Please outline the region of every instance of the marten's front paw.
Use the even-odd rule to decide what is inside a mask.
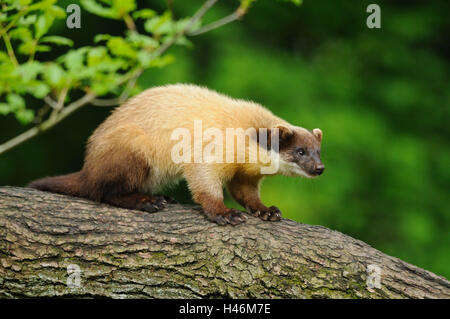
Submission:
[[[163,196],[152,196],[147,199],[139,205],[138,209],[144,211],[151,213],[153,213],[161,210],[166,207],[167,201]]]
[[[230,224],[234,226],[244,222],[247,220],[247,217],[241,212],[235,209],[229,209],[228,211],[222,214],[216,214],[208,212],[205,212],[209,220],[210,220],[220,225],[223,225]]]
[[[247,211],[252,215],[261,219],[265,221],[277,221],[281,220],[281,216],[282,216],[281,212],[276,206],[272,206],[262,210],[253,210],[248,207],[247,206]]]

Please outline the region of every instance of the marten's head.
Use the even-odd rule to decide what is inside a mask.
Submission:
[[[276,127],[279,129],[279,143],[280,165],[280,173],[284,175],[293,176],[302,176],[310,178],[316,177],[322,174],[324,170],[324,166],[320,158],[321,141],[322,141],[323,134],[321,130],[317,128],[310,131],[300,127],[280,125]]]

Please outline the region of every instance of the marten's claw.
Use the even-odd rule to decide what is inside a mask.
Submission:
[[[276,206],[273,206],[269,207],[265,210],[259,211],[261,210],[252,210],[250,207],[246,207],[248,213],[265,221],[277,221],[281,220],[281,212]]]
[[[231,211],[226,214],[225,215],[224,217],[227,222],[228,223],[234,226],[244,222],[247,220],[247,217],[241,212],[235,209],[231,209]]]
[[[241,212],[235,209],[230,209],[230,210],[223,214],[211,214],[207,212],[206,213],[208,217],[208,219],[220,225],[223,225],[230,224],[234,226],[242,223],[246,221],[247,217]]]
[[[281,211],[275,206],[271,206],[265,211],[261,212],[260,216],[259,216],[262,220],[269,221],[277,221],[281,220]]]
[[[164,195],[162,196],[167,203],[172,204],[179,204],[179,202],[173,198],[169,196]]]
[[[254,210],[247,206],[246,207],[246,211],[251,215],[255,217],[259,217],[261,213],[259,210]]]
[[[163,197],[162,196],[160,197],[158,196],[151,200],[144,202],[139,209],[147,212],[152,213],[162,210],[166,206],[167,202],[167,200]]]

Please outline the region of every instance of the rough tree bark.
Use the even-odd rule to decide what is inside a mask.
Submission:
[[[180,298],[250,297],[261,298],[450,298],[450,282],[444,278],[384,254],[364,243],[338,232],[323,227],[301,224],[285,219],[280,222],[265,222],[251,216],[245,224],[237,226],[218,226],[207,221],[197,206],[171,205],[163,211],[153,214],[116,208],[79,199],[22,188],[0,187],[0,297],[34,297],[43,296],[132,298],[137,297]],[[81,286],[73,288],[67,286],[67,267],[71,264],[79,265],[81,272]],[[367,288],[368,265],[381,267],[380,288]]]

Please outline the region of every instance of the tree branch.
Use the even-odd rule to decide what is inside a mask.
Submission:
[[[211,23],[204,26],[198,29],[188,33],[187,35],[192,36],[194,36],[202,34],[230,23],[235,21],[243,17],[247,11],[248,6],[241,5],[231,14],[223,18]]]
[[[4,143],[0,145],[0,154],[1,154],[26,141],[36,136],[40,133],[49,129],[61,121],[69,115],[78,109],[91,101],[96,95],[89,93],[84,96],[78,100],[61,109],[59,113],[57,113],[53,116],[32,128],[19,135]]]
[[[280,222],[266,222],[250,216],[245,224],[237,226],[219,226],[207,221],[198,206],[170,205],[162,211],[152,214],[144,212],[122,209],[81,199],[22,188],[0,187],[0,297],[30,297],[189,298],[428,298],[450,298],[450,282],[444,278],[385,254],[356,239],[320,226],[305,225],[284,219]],[[67,286],[69,264],[80,269],[80,286]],[[379,286],[370,285],[373,267],[379,267]]]
[[[183,29],[180,31],[156,50],[153,54],[156,57],[161,55],[162,54],[171,46],[182,36],[189,32],[192,28],[217,1],[218,0],[207,0],[194,15]]]
[[[138,77],[142,74],[143,70],[142,69],[138,69],[130,79],[129,79],[126,87],[118,98],[108,99],[93,99],[90,103],[96,106],[113,106],[118,105],[124,102],[128,99],[129,95],[134,87],[137,81]]]

